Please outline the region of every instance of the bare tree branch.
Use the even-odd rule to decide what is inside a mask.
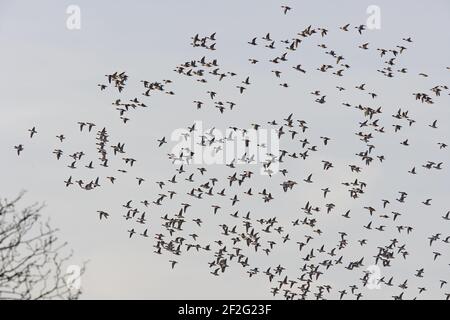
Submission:
[[[58,230],[51,227],[49,221],[42,221],[41,211],[44,205],[36,204],[17,210],[16,206],[23,199],[24,191],[12,200],[0,199],[0,300],[5,299],[77,299],[81,293],[81,289],[72,287],[66,280],[65,264],[72,258],[72,252],[67,252],[67,243],[58,241]],[[84,273],[85,265],[80,267],[80,276]]]

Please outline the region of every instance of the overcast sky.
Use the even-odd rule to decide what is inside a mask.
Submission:
[[[422,298],[442,298],[450,289],[439,290],[439,280],[449,280],[449,245],[442,243],[430,250],[427,238],[437,232],[450,236],[450,223],[439,218],[448,211],[449,175],[446,165],[448,150],[438,150],[437,142],[450,142],[448,120],[450,116],[448,91],[431,106],[414,101],[413,92],[428,92],[433,86],[448,84],[450,44],[446,35],[450,19],[450,3],[446,1],[325,1],[306,2],[269,0],[187,1],[142,1],[124,2],[98,1],[0,1],[0,76],[1,97],[0,136],[0,197],[12,197],[22,190],[27,190],[26,201],[46,203],[45,213],[74,250],[73,265],[90,260],[82,282],[84,299],[270,298],[270,285],[263,275],[251,278],[236,265],[219,277],[212,276],[206,262],[213,260],[211,254],[184,254],[174,270],[170,270],[169,257],[152,254],[154,241],[137,237],[130,240],[126,231],[131,227],[122,218],[124,210],[121,206],[128,201],[155,200],[159,191],[156,181],[171,179],[175,168],[167,159],[172,143],[159,149],[156,140],[164,136],[168,139],[173,131],[201,120],[203,128],[215,127],[223,132],[229,127],[251,128],[252,123],[280,122],[290,114],[309,123],[308,139],[321,147],[320,135],[332,137],[331,144],[306,161],[290,162],[290,178],[300,181],[313,172],[316,182],[311,186],[301,184],[289,193],[283,193],[279,185],[283,180],[282,175],[254,177],[255,192],[264,187],[274,190],[275,199],[267,205],[257,198],[240,203],[242,214],[250,210],[255,218],[276,216],[291,228],[291,221],[303,216],[300,209],[308,200],[321,206],[330,202],[337,204],[334,215],[320,215],[320,227],[324,233],[316,245],[336,246],[339,231],[346,231],[352,244],[345,250],[346,261],[366,256],[366,266],[371,265],[377,246],[389,245],[389,239],[397,238],[407,245],[410,256],[404,262],[400,256],[382,275],[394,276],[396,284],[410,278],[410,288],[425,286],[428,290]],[[79,134],[77,121],[94,122],[98,128],[107,127],[112,143],[125,142],[128,153],[139,161],[114,187],[104,180],[114,169],[92,173],[87,169],[71,172],[68,157],[58,162],[52,153],[55,148],[62,148],[66,155],[83,150],[87,155],[80,167],[96,159],[94,134]],[[364,144],[354,135],[364,118],[362,112],[342,106],[344,102],[382,107],[381,120],[388,134],[377,136],[375,154],[385,156],[387,161],[366,167],[354,154],[364,150]],[[184,62],[203,57],[218,59],[221,69],[236,72],[240,81],[249,76],[252,83],[243,96],[230,82],[202,84],[175,73],[173,68]],[[292,276],[299,275],[302,263],[297,244],[309,230],[300,228],[291,230],[291,240],[268,257],[254,256],[254,267],[285,265]],[[403,219],[397,224],[390,221],[387,232],[367,232],[361,227],[371,220],[363,206],[381,207],[381,199],[391,199],[391,211],[400,211]],[[317,35],[305,42],[297,52],[288,54],[288,63],[277,67],[267,61],[284,52],[281,40],[290,39],[309,25],[330,29],[324,39]],[[233,223],[229,208],[220,216],[212,217],[210,203],[196,203],[195,214],[208,221],[199,233],[205,243],[219,239],[220,223]],[[394,69],[407,68],[408,72],[389,79],[376,72],[385,66],[376,48],[394,48],[397,44],[409,47],[398,59]],[[342,78],[315,70],[323,64],[335,63],[317,45],[322,43],[339,53],[351,67]],[[126,101],[136,96],[151,107],[136,111],[127,125],[123,124],[111,103],[119,97]],[[331,272],[319,283],[328,283],[340,290],[358,282],[362,272],[350,272],[342,267]],[[180,202],[191,201],[187,195],[172,205],[148,208],[149,232],[153,235],[162,231],[160,215],[177,212]],[[192,101],[201,100],[210,104],[207,90],[217,91],[220,99],[237,102],[236,108],[221,115],[214,107],[197,110]],[[162,94],[149,98],[143,97],[141,80],[158,81],[170,78],[175,96]],[[100,92],[97,84],[106,82],[104,75],[124,70],[130,76],[123,94],[110,89]],[[365,31],[361,37],[352,27],[366,22],[368,5],[378,5],[381,11],[381,29]],[[102,187],[92,191],[64,187],[64,181],[70,174],[86,180],[101,176]],[[368,183],[368,193],[353,201],[341,183],[357,177]],[[204,36],[217,33],[216,52],[190,47],[191,37],[198,33]],[[401,107],[418,123],[395,134],[391,125],[397,122],[391,116]],[[66,25],[68,5],[78,5],[81,11],[81,30],[69,30]],[[277,51],[246,43],[269,32],[276,41]],[[362,289],[365,297],[388,298],[400,292],[398,288],[384,288],[380,290]],[[211,175],[225,180],[230,173],[229,167],[206,166]],[[444,170],[425,171],[420,166],[428,161],[444,162]],[[394,226],[402,224],[415,227],[413,235],[398,234]],[[321,106],[310,93],[316,89],[327,95],[327,103]],[[335,172],[323,174],[321,160],[333,161]],[[399,191],[408,191],[408,202],[402,205],[395,201]],[[105,222],[98,220],[97,209],[111,212],[111,218]],[[350,173],[349,163],[364,167],[361,177]],[[19,159],[12,147],[21,142],[26,148]],[[421,266],[426,269],[425,279],[417,279],[413,275]],[[308,72],[303,76],[291,68],[300,63]],[[38,135],[30,141],[27,130],[35,125]],[[325,201],[320,189],[328,186],[333,191]],[[283,16],[281,4],[289,4],[294,10]],[[353,219],[346,220],[339,216],[351,208]],[[136,186],[137,175],[147,179],[142,188]],[[361,248],[356,240],[369,238],[369,246]],[[282,80],[269,71],[283,68]],[[61,145],[55,135],[66,134],[67,140]],[[415,165],[419,172],[415,177],[406,172]],[[350,32],[344,33],[338,27],[351,23]],[[294,151],[294,144],[287,142],[280,147]],[[435,263],[432,254],[435,250],[443,253]],[[364,93],[354,88],[363,83],[368,87]],[[370,50],[361,50],[357,46],[370,42]],[[432,206],[424,206],[420,202],[432,197]],[[438,130],[427,127],[437,118]],[[412,288],[407,298],[414,298],[418,291]],[[377,92],[378,98],[373,100],[366,92]],[[190,190],[180,182],[180,194]],[[348,89],[342,93],[336,91],[337,84]],[[249,58],[259,59],[261,63],[250,65]],[[414,39],[411,45],[401,40],[408,37]],[[399,144],[409,138],[410,148]],[[285,89],[278,84],[285,82],[291,86]],[[221,204],[229,207],[228,197]]]

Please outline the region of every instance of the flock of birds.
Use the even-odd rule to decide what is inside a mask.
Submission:
[[[258,151],[266,156],[260,160],[265,176],[260,176],[249,167],[257,162],[256,156],[246,150],[224,165],[228,174],[216,174],[209,167],[193,164],[196,153],[189,147],[165,154],[175,170],[159,181],[141,176],[134,177],[138,188],[155,183],[160,191],[153,199],[127,199],[122,206],[122,218],[127,224],[127,238],[134,239],[138,237],[154,239],[154,254],[168,256],[169,267],[175,270],[185,254],[207,254],[210,258],[209,266],[211,276],[220,276],[231,268],[240,268],[249,277],[266,277],[272,296],[290,299],[364,298],[366,286],[372,284],[393,290],[392,298],[397,300],[421,298],[428,290],[450,300],[448,253],[450,246],[450,233],[435,232],[417,241],[428,242],[429,252],[421,252],[423,260],[446,265],[445,272],[438,282],[425,285],[426,269],[418,265],[413,273],[404,272],[403,277],[390,275],[390,269],[408,259],[413,249],[408,243],[415,231],[402,207],[405,203],[415,201],[408,198],[408,190],[401,190],[376,204],[362,206],[357,213],[329,200],[331,194],[343,188],[351,201],[363,198],[372,186],[364,180],[364,171],[370,166],[382,166],[387,160],[375,142],[380,135],[389,135],[395,141],[397,132],[418,126],[428,126],[430,131],[438,129],[439,120],[426,124],[412,116],[407,108],[400,108],[388,116],[395,123],[387,124],[383,108],[364,104],[343,102],[343,106],[360,113],[362,119],[357,125],[356,136],[361,142],[361,149],[356,152],[354,161],[341,168],[325,157],[327,148],[336,141],[330,136],[310,134],[310,122],[291,114],[262,123],[248,123],[252,130],[274,129],[280,141],[280,151],[276,154],[268,152],[267,145],[258,144]],[[56,159],[72,170],[63,185],[91,191],[107,183],[114,184],[125,175],[131,175],[130,170],[138,160],[128,153],[125,142],[110,142],[111,136],[106,127],[99,128],[93,122],[78,122],[79,132],[94,135],[98,155],[89,155],[82,151],[66,154],[62,147],[53,151]],[[262,50],[278,52],[268,63],[279,87],[290,88],[290,84],[282,80],[285,73],[294,71],[302,78],[313,72],[328,73],[338,81],[352,67],[346,57],[326,44],[318,44],[326,62],[316,67],[289,63],[291,55],[315,36],[325,40],[330,32],[354,32],[357,37],[366,33],[366,26],[346,24],[335,30],[309,26],[289,39],[274,39],[269,32],[261,37],[252,37],[246,44],[255,48],[255,55]],[[205,97],[193,101],[197,110],[208,106],[216,108],[220,114],[238,109],[238,102],[221,97],[218,89],[229,86],[243,96],[252,85],[252,77],[223,69],[217,59],[209,59],[206,55],[199,59],[191,59],[175,67],[174,72],[180,77],[187,77],[196,83],[216,85],[217,89],[205,90]],[[124,126],[131,122],[136,109],[148,108],[147,98],[157,94],[175,95],[171,88],[173,80],[142,80],[142,97],[118,98],[111,102]],[[222,153],[227,143],[238,141],[254,143],[248,129],[231,126],[229,136],[219,136],[214,127],[199,136],[194,123],[185,129],[182,136],[214,154]],[[381,76],[391,78],[408,73],[407,68],[398,66],[398,62],[413,41],[409,36],[391,48],[376,48],[383,65],[378,71]],[[300,188],[315,192],[322,201],[304,199],[303,208],[291,208],[299,216],[288,222],[277,206],[287,192],[301,197]],[[428,90],[413,93],[413,99],[425,105],[437,103],[450,93],[446,84],[438,84]],[[115,90],[122,96],[129,77],[126,73],[118,71],[105,76],[105,81],[98,85],[101,91]],[[217,34],[205,36],[194,35],[190,44],[199,50],[216,51]],[[445,170],[444,161],[430,160],[410,168],[409,175],[424,174],[430,170]],[[300,264],[295,270],[270,259],[277,250],[298,256]],[[379,95],[368,83],[356,83],[352,88],[336,85],[337,92],[351,91],[366,94],[375,102]],[[317,185],[316,176],[325,176],[331,184],[333,172],[348,170],[349,179],[333,185]],[[307,168],[321,162],[321,172],[308,172],[300,179],[290,172],[299,166]],[[430,213],[427,219],[442,220],[442,228],[450,227],[450,211],[442,210],[440,214]],[[101,176],[100,167],[110,167],[112,157],[121,163],[115,176]],[[447,158],[445,137],[435,143],[435,159]],[[326,278],[330,272],[354,279],[347,287]],[[272,215],[253,211],[247,204],[251,201],[258,201],[268,206]],[[83,167],[98,173],[97,178],[84,180],[76,175]],[[311,103],[328,104],[327,95],[315,89]],[[97,215],[102,222],[119,216],[98,208]],[[155,142],[155,147],[167,151],[168,138],[162,137]],[[344,230],[333,231],[327,220],[332,215]],[[157,208],[167,209],[170,203],[178,208],[172,212],[156,216]],[[201,235],[205,226],[216,231],[214,240]],[[372,265],[380,266],[383,275],[376,277],[366,268]],[[424,197],[415,206],[431,207],[434,200]],[[356,216],[365,216],[366,222],[362,225],[348,224]],[[375,50],[368,41],[357,46],[357,50]],[[25,143],[13,147],[21,157],[26,149]],[[410,139],[398,141],[398,148],[411,146]],[[61,145],[67,144],[64,133],[56,136]],[[37,127],[28,130],[31,140],[38,134]],[[256,58],[248,58],[250,65],[265,63]],[[293,8],[283,5],[282,14],[289,14]],[[356,257],[357,248],[368,248]],[[375,237],[374,233],[384,233],[384,237]],[[425,72],[418,77],[430,77]],[[409,285],[421,281],[422,285]],[[163,227],[158,229],[158,219]]]

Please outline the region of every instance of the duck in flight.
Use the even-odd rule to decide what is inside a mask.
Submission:
[[[14,148],[16,151],[18,156],[20,156],[21,152],[25,149],[24,148],[22,144],[18,144],[20,145],[14,146]]]
[[[33,128],[28,130],[30,133],[30,138],[33,138],[34,135],[37,134],[36,128],[34,126]]]

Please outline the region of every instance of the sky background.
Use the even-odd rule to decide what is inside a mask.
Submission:
[[[254,299],[271,297],[266,277],[249,278],[240,268],[232,268],[220,277],[211,276],[207,263],[212,257],[205,255],[184,255],[175,270],[170,270],[168,257],[152,254],[154,241],[138,238],[129,240],[121,206],[127,201],[154,200],[159,192],[155,182],[172,178],[174,168],[166,158],[171,148],[158,149],[156,140],[200,120],[204,128],[215,127],[223,131],[230,126],[249,128],[251,124],[283,119],[292,112],[297,119],[305,119],[311,128],[307,136],[318,145],[323,134],[333,138],[331,145],[305,162],[296,161],[289,169],[294,179],[302,180],[311,172],[317,177],[313,187],[300,186],[289,193],[280,192],[281,177],[254,177],[258,189],[263,185],[276,189],[274,201],[265,206],[259,198],[242,204],[242,213],[250,209],[255,217],[279,216],[287,225],[300,216],[300,209],[308,200],[322,205],[330,201],[336,203],[336,215],[319,218],[325,234],[318,243],[336,245],[339,231],[347,231],[353,241],[370,237],[369,246],[362,249],[354,243],[346,252],[349,258],[371,257],[378,246],[397,236],[410,249],[408,261],[396,261],[395,267],[385,271],[399,282],[410,278],[412,288],[422,285],[429,289],[423,298],[442,298],[445,290],[438,290],[438,281],[450,276],[448,247],[441,243],[435,248],[444,254],[437,263],[433,263],[427,237],[438,232],[450,235],[449,226],[440,217],[448,211],[449,175],[445,167],[448,150],[438,151],[437,142],[449,142],[449,98],[447,93],[431,106],[414,101],[413,92],[426,92],[434,86],[448,84],[450,44],[445,34],[449,27],[450,5],[449,1],[317,1],[313,2],[264,0],[192,1],[16,1],[0,1],[0,90],[1,94],[0,137],[0,196],[12,198],[22,190],[27,190],[26,202],[46,202],[45,213],[74,250],[73,265],[90,260],[82,281],[84,299],[196,299],[213,298]],[[126,149],[139,163],[114,187],[104,181],[102,187],[90,192],[75,188],[65,188],[63,182],[71,173],[68,159],[56,161],[51,151],[60,146],[67,154],[82,150],[94,160],[94,134],[79,134],[77,121],[95,122],[98,128],[107,127],[112,143],[126,142]],[[343,102],[383,107],[382,120],[388,134],[376,137],[376,155],[385,154],[386,162],[365,167],[360,179],[368,183],[370,191],[359,200],[352,200],[339,183],[356,178],[348,169],[347,164],[362,165],[354,155],[365,148],[354,134],[364,119],[361,112],[341,106]],[[222,69],[236,72],[240,81],[250,76],[252,84],[242,97],[230,82],[201,84],[172,72],[176,65],[204,56],[218,59]],[[246,42],[269,33],[277,40],[290,39],[309,25],[330,29],[329,35],[322,39],[317,35],[305,41],[284,66],[283,80],[277,80],[270,71],[276,68],[267,61],[284,51],[250,46]],[[395,230],[367,235],[361,227],[369,221],[364,205],[380,206],[382,199],[391,199],[392,211],[401,210],[404,219],[400,224],[415,226],[413,236],[399,236]],[[374,48],[390,48],[404,43],[401,39],[411,36],[413,41],[394,68],[407,67],[409,72],[388,80],[377,72],[385,62]],[[257,266],[285,264],[294,275],[302,264],[294,240],[266,259],[254,258]],[[315,71],[321,64],[335,63],[316,45],[321,43],[343,55],[351,67],[341,78]],[[116,98],[131,99],[137,96],[151,107],[135,112],[125,127],[111,104]],[[205,91],[215,89],[221,98],[238,102],[235,110],[220,115],[215,108],[195,109],[192,100],[210,101]],[[139,79],[153,81],[171,80],[175,96],[161,95],[144,99]],[[100,91],[96,84],[106,82],[104,75],[125,70],[129,76],[127,87],[121,96],[112,90]],[[381,10],[381,28],[358,35],[352,26],[366,23],[368,5],[378,5]],[[330,273],[324,281],[340,288],[357,282],[361,274],[341,268]],[[408,109],[418,124],[393,135],[391,125],[397,122],[391,117],[400,108]],[[197,33],[205,36],[217,32],[217,50],[212,52],[190,46],[190,38]],[[168,211],[177,212],[179,203],[171,207],[149,209],[151,235],[159,232],[161,222],[159,217]],[[81,30],[68,30],[66,8],[77,4],[81,10]],[[213,217],[201,231],[204,241],[216,241],[222,217]],[[444,162],[444,170],[422,171],[416,177],[406,173],[414,166],[419,167],[427,161]],[[362,290],[367,297],[388,298],[400,291],[395,289]],[[318,89],[327,94],[327,104],[319,105],[309,93]],[[380,96],[375,100],[353,88],[362,83]],[[332,160],[337,170],[324,176],[320,160]],[[230,171],[222,166],[212,166],[207,169],[218,177],[226,177]],[[394,203],[399,191],[409,192],[407,205]],[[98,222],[97,210],[109,211],[113,216],[106,222]],[[200,204],[195,209],[201,217],[210,215],[210,205]],[[426,267],[426,277],[417,282],[412,275],[420,267]],[[109,172],[93,173],[86,170],[78,172],[86,180],[98,175],[107,176]],[[322,200],[320,189],[327,186],[334,190],[326,201]],[[26,146],[22,157],[18,158],[12,147],[20,143]],[[290,68],[299,63],[308,70],[303,77]],[[135,176],[144,176],[148,182],[141,188],[136,187]],[[352,219],[342,221],[338,215],[352,208]],[[38,135],[29,141],[27,129],[37,126]],[[285,17],[279,7],[284,3],[294,9]],[[67,138],[62,146],[54,136],[64,132]],[[370,41],[370,50],[360,50],[357,46]],[[427,126],[436,118],[439,126],[435,131]],[[427,208],[420,203],[433,197],[433,205]],[[338,29],[347,23],[352,25],[347,34]],[[399,143],[408,138],[412,147],[404,148]],[[343,93],[337,93],[336,84],[349,88]],[[260,64],[250,65],[248,58],[260,59]],[[303,238],[302,229],[296,229],[295,237]],[[278,86],[282,81],[291,84],[288,89]],[[421,72],[429,74],[428,79],[417,75]]]

